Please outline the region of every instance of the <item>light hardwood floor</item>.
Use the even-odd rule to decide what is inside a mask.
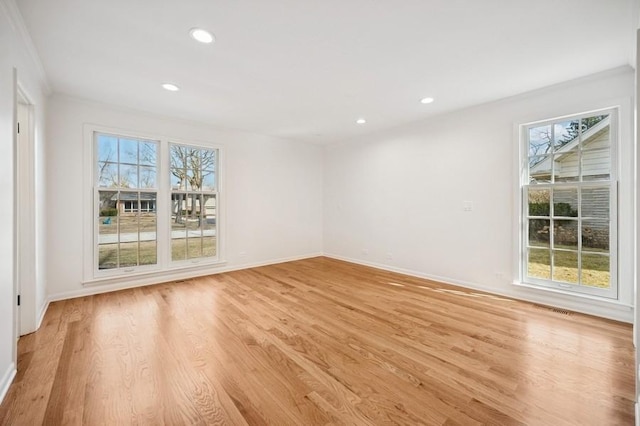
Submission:
[[[632,425],[634,420],[634,366],[631,326],[575,313],[556,312],[547,308],[324,258],[306,260],[52,303],[40,330],[19,340],[19,373],[0,408],[0,425],[76,424],[111,425],[271,424],[276,425],[355,424],[502,425]]]

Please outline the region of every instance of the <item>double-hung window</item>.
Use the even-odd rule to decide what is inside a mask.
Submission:
[[[92,131],[93,150],[93,212],[91,225],[93,230],[93,267],[87,266],[87,281],[128,273],[141,273],[181,268],[197,263],[201,265],[217,262],[219,253],[219,149],[177,143],[162,139],[132,137],[106,131]]]
[[[533,123],[521,126],[522,148],[520,190],[522,203],[521,250],[521,282],[536,286],[611,298],[617,298],[617,109],[609,109],[590,113]]]

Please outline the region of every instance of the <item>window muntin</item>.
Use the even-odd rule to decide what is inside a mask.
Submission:
[[[173,262],[192,261],[203,258],[215,258],[218,252],[217,243],[217,164],[217,150],[176,144],[169,144],[170,167],[171,203],[171,258]]]
[[[527,283],[613,298],[617,297],[616,262],[616,201],[617,197],[615,148],[617,110],[607,110],[599,112],[523,126],[523,136],[526,156],[523,162],[524,168],[522,175],[523,223],[522,280]]]
[[[96,229],[96,263],[98,271],[137,267],[157,264],[157,217],[155,208],[157,197],[157,176],[158,142],[100,133],[94,133],[97,159],[95,199],[97,210],[95,225]]]

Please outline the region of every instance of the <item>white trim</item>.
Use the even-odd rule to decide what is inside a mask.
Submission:
[[[0,0],[0,10],[3,11],[15,31],[21,39],[26,48],[27,54],[31,60],[37,72],[37,76],[42,86],[43,91],[45,95],[50,95],[52,92],[46,73],[36,48],[24,22],[24,20],[20,11],[14,0]]]
[[[7,370],[4,374],[0,380],[0,404],[3,401],[17,373],[16,364],[12,361]]]
[[[613,300],[593,300],[589,299],[589,303],[585,303],[582,296],[570,294],[550,294],[548,290],[522,288],[519,292],[515,287],[513,291],[500,291],[482,284],[458,280],[452,278],[432,275],[413,270],[393,267],[372,262],[367,262],[338,255],[324,253],[326,257],[397,273],[439,282],[507,297],[523,301],[551,306],[591,315],[602,317],[629,323],[633,322],[633,307]]]
[[[195,270],[191,267],[188,271],[182,270],[174,271],[166,270],[159,274],[152,276],[143,276],[133,280],[129,279],[125,282],[109,284],[97,286],[87,285],[83,289],[49,295],[47,301],[47,305],[51,302],[111,292],[126,289],[158,284],[171,281],[187,279],[253,268],[324,256],[322,253],[310,253],[303,255],[281,258],[258,262],[223,267],[215,270],[209,269],[203,269]]]

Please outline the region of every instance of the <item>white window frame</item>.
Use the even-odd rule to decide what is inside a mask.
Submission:
[[[146,132],[126,130],[88,123],[83,126],[84,141],[83,160],[83,236],[83,269],[82,284],[86,286],[154,282],[169,276],[183,278],[200,275],[205,271],[226,265],[224,258],[225,246],[225,199],[224,192],[225,178],[224,167],[225,151],[223,145],[191,140],[185,140]],[[98,228],[96,224],[97,204],[97,182],[95,178],[97,162],[96,134],[105,134],[159,142],[156,183],[157,195],[155,209],[157,216],[156,230],[157,246],[157,264],[115,269],[98,270]],[[216,174],[217,192],[216,205],[216,257],[193,259],[198,261],[180,262],[172,262],[171,257],[170,242],[171,193],[169,163],[169,143],[205,149],[217,150]]]
[[[620,140],[620,107],[611,107],[527,123],[519,125],[519,197],[520,201],[519,218],[519,284],[581,296],[592,297],[617,300],[619,295],[619,283],[618,240],[619,236],[618,217],[618,194],[620,166],[618,156]],[[610,287],[606,289],[537,278],[527,276],[528,254],[528,188],[537,189],[550,189],[577,188],[579,212],[581,211],[581,188],[598,187],[608,186],[610,190],[609,233]],[[529,184],[529,140],[528,132],[530,128],[553,124],[559,122],[593,116],[600,114],[610,114],[610,179],[606,181],[579,181],[569,182]],[[582,239],[578,237],[578,253],[582,252]],[[579,213],[577,219],[579,230],[582,220],[582,215]],[[551,174],[554,175],[553,160]],[[548,219],[552,220],[552,209]],[[580,171],[582,166],[579,162]]]

